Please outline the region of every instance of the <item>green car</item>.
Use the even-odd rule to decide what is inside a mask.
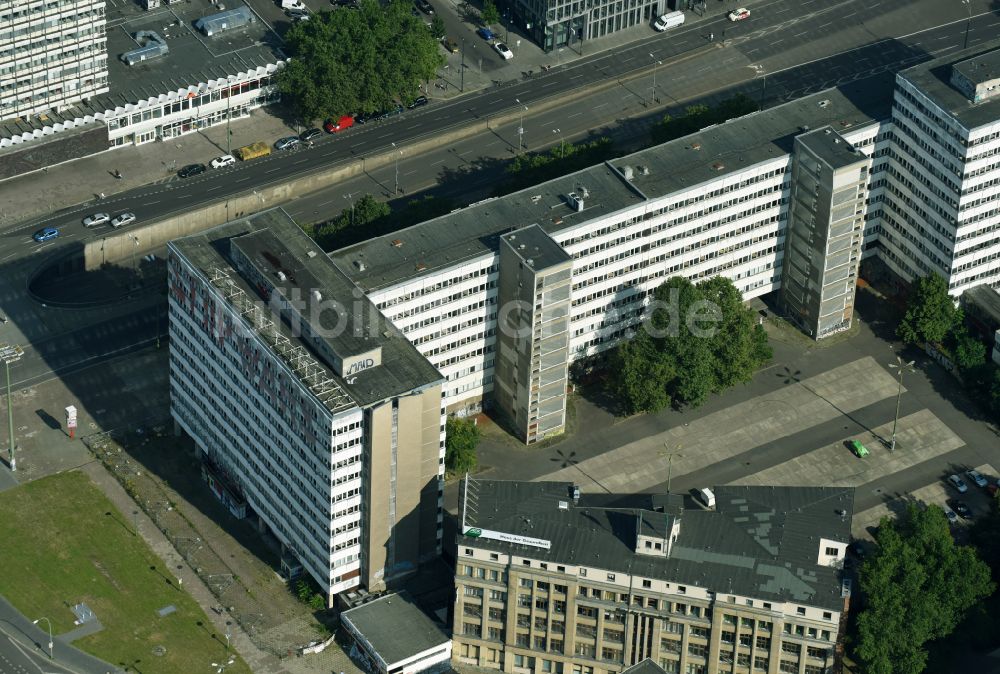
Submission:
[[[852,451],[857,457],[862,458],[869,455],[869,451],[860,441],[856,440],[850,441],[850,446]]]

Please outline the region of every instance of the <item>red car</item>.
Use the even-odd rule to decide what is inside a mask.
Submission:
[[[355,121],[354,117],[349,115],[345,115],[335,122],[334,120],[327,120],[324,124],[324,129],[329,133],[338,133],[354,125]]]

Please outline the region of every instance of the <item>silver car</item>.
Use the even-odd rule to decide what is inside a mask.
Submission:
[[[284,150],[293,148],[301,144],[301,140],[295,136],[289,136],[291,137],[280,138],[275,144],[275,148],[278,150]]]
[[[958,474],[953,474],[947,478],[948,482],[960,493],[966,493],[968,489],[966,484]]]
[[[111,227],[116,228],[121,227],[132,223],[136,221],[136,217],[134,213],[129,212],[125,212],[114,218],[111,222]]]
[[[966,476],[976,484],[979,488],[985,488],[988,484],[987,478],[977,471],[973,469],[966,472]]]
[[[105,213],[96,213],[85,218],[82,222],[85,227],[93,227],[108,223],[111,219],[109,214]]]

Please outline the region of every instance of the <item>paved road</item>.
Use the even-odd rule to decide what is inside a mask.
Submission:
[[[483,123],[500,112],[518,109],[517,99],[529,107],[550,96],[561,96],[638,72],[666,69],[672,59],[706,50],[669,77],[662,75],[658,88],[649,88],[651,98],[673,96],[672,89],[696,82],[709,91],[736,80],[760,82],[761,92],[769,98],[784,99],[813,89],[913,63],[937,53],[960,47],[965,23],[955,8],[923,0],[911,3],[904,19],[893,14],[898,5],[857,0],[807,0],[779,0],[757,6],[751,19],[733,25],[721,15],[689,29],[653,36],[610,53],[598,54],[526,79],[469,96],[411,111],[389,121],[355,128],[317,143],[315,147],[283,153],[218,170],[191,179],[144,187],[118,196],[106,206],[113,211],[133,210],[141,220],[156,218],[206,202],[218,202],[227,196],[340,162],[363,161],[365,157],[432,135],[479,120]],[[785,54],[795,59],[787,65],[802,63],[864,43],[873,44],[864,51],[829,62],[816,62],[812,68],[783,71],[781,63],[764,68],[760,62]],[[996,36],[997,17],[991,13],[972,17],[969,43]],[[44,219],[47,224],[74,228],[74,236],[80,239],[79,220],[92,206],[67,210]],[[895,42],[885,37],[941,25],[949,24],[915,37]],[[35,220],[12,233],[22,245],[40,220]],[[715,32],[716,43],[708,44],[705,32]],[[4,259],[4,245],[0,242],[0,259]]]
[[[56,634],[53,650],[54,659],[48,658],[48,632],[34,625],[9,604],[4,598],[0,596],[0,674],[109,674],[120,670],[61,641]]]

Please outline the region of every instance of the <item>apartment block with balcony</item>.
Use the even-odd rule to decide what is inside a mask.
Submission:
[[[852,488],[717,487],[715,510],[685,506],[681,496],[577,496],[569,483],[528,483],[466,479],[460,486],[461,532],[457,535],[453,655],[459,662],[516,674],[619,674],[649,658],[668,673],[713,674],[718,672],[824,674],[833,666],[842,615],[847,611],[851,592],[841,573],[850,533],[853,492]]]
[[[171,412],[179,428],[191,437],[208,469],[247,505],[251,515],[281,542],[287,557],[297,562],[330,596],[359,585],[374,591],[391,586],[440,553],[442,516],[444,432],[440,373],[352,286],[283,211],[275,209],[170,243],[168,262]]]

